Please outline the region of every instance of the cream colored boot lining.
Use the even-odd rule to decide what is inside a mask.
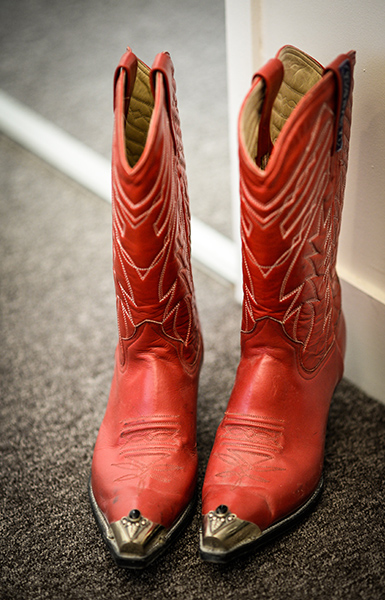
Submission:
[[[296,49],[291,47],[285,47],[280,53],[278,58],[282,61],[284,68],[284,78],[273,107],[270,129],[272,142],[275,143],[283,126],[293,110],[304,95],[321,79],[323,72],[322,67],[307,55]]]
[[[322,77],[323,69],[316,61],[302,52],[292,47],[284,47],[278,57],[282,61],[284,68],[284,77],[279,91],[274,103],[271,117],[270,128],[271,140],[275,143],[285,123],[300,100]],[[244,110],[242,125],[243,138],[247,149],[253,159],[256,157],[260,116],[264,97],[264,85],[262,80],[255,88]]]
[[[126,155],[128,163],[132,168],[137,163],[143,151],[145,146],[150,122],[154,106],[154,101],[151,89],[149,76],[150,70],[145,64],[138,60],[136,77],[132,95],[130,99],[125,131],[126,139]]]
[[[253,160],[256,158],[258,149],[258,137],[260,117],[261,113],[264,96],[264,84],[262,79],[256,86],[252,92],[248,101],[245,105],[241,124],[243,140],[248,151]]]

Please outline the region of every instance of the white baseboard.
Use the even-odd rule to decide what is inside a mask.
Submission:
[[[347,325],[347,351],[345,365],[345,376],[369,395],[385,403],[385,304],[341,278],[343,308]]]

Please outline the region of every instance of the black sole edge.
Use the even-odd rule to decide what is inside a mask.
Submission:
[[[243,556],[265,545],[295,526],[305,518],[319,499],[323,488],[323,478],[322,476],[316,489],[307,501],[295,512],[269,527],[254,541],[235,548],[227,552],[218,553],[207,551],[202,547],[202,534],[200,534],[200,557],[206,562],[225,565],[235,559]]]
[[[162,536],[162,543],[155,548],[154,551],[145,556],[131,559],[120,554],[116,549],[108,534],[109,525],[98,505],[95,499],[93,492],[90,477],[88,485],[88,493],[91,506],[95,519],[104,541],[117,566],[127,569],[138,570],[143,570],[159,558],[182,533],[191,521],[194,515],[197,502],[197,496],[195,495],[186,508],[174,523]]]

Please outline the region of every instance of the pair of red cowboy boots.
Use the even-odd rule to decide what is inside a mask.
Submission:
[[[342,376],[346,329],[341,309],[341,295],[335,265],[347,166],[355,53],[340,56],[326,69],[295,47],[286,46],[256,74],[240,111],[239,126],[241,225],[244,289],[240,363],[226,413],[218,429],[204,480],[202,503],[201,557],[208,561],[225,562],[261,544],[300,517],[318,496],[321,487],[326,424],[333,391]],[[118,565],[141,569],[158,556],[182,529],[195,507],[198,459],[196,444],[196,401],[203,346],[194,293],[190,259],[190,218],[183,150],[171,58],[166,52],[157,56],[151,70],[128,49],[118,65],[114,83],[115,117],[112,164],[113,260],[119,334],[114,375],[108,405],[95,446],[90,487],[91,504],[104,537]]]

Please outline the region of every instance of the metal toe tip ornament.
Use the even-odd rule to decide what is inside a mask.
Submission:
[[[117,521],[110,524],[109,529],[109,536],[113,544],[116,545],[116,554],[123,559],[135,561],[148,555],[154,550],[156,546],[162,543],[162,534],[165,530],[165,528],[157,524],[142,516],[139,510],[135,509],[126,516]]]
[[[236,555],[240,554],[251,544],[256,542],[262,533],[259,527],[253,523],[240,519],[224,505],[219,505],[215,511],[211,511],[203,516],[203,521],[200,538],[200,550],[202,558],[207,561],[220,563],[225,562]]]
[[[196,504],[195,496],[171,527],[167,528],[150,520],[143,515],[139,509],[135,508],[128,511],[127,516],[123,516],[120,520],[110,523],[97,504],[90,480],[88,489],[91,504],[97,523],[109,550],[118,566],[130,569],[136,569],[140,570],[145,568],[161,555],[180,534],[192,518]]]

